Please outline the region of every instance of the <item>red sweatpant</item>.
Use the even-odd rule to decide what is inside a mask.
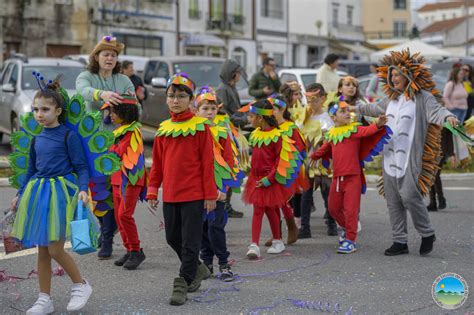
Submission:
[[[346,238],[354,242],[356,241],[357,235],[357,230],[359,214],[361,194],[362,184],[360,175],[348,175],[333,178],[330,190],[328,203],[329,213],[346,232]]]
[[[282,214],[283,212],[283,216],[285,219],[286,220],[292,219],[294,216],[293,210],[291,206],[287,203],[281,209]],[[279,217],[280,220],[280,216],[281,217],[279,212],[278,211]]]
[[[140,251],[140,242],[135,221],[133,216],[135,211],[137,202],[141,191],[143,187],[139,186],[128,186],[123,199],[120,186],[114,185],[113,188],[113,197],[115,217],[124,246],[129,251]]]
[[[263,218],[263,216],[265,213],[269,221],[272,234],[274,240],[281,240],[280,222],[279,215],[280,208],[254,206],[254,209],[252,221],[252,243],[256,243],[258,245],[259,243]]]

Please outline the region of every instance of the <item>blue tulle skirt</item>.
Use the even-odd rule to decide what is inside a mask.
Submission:
[[[29,181],[20,198],[17,212],[11,235],[21,240],[23,247],[46,246],[55,241],[66,241],[70,236],[70,222],[73,220],[75,211],[77,207],[78,191],[78,180],[75,174],[69,174],[64,176],[60,176],[53,178],[33,178]]]

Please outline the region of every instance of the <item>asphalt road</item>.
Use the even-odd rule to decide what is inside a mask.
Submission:
[[[234,207],[245,212],[245,217],[241,219],[230,219],[227,227],[228,243],[234,270],[241,277],[234,283],[224,283],[216,279],[206,280],[199,291],[188,295],[189,300],[184,306],[178,307],[168,305],[173,278],[178,274],[178,258],[166,244],[164,231],[160,230],[160,218],[152,216],[142,204],[138,206],[136,218],[142,242],[147,258],[139,270],[129,271],[113,266],[113,261],[98,261],[95,254],[80,256],[73,254],[83,274],[92,284],[94,292],[89,303],[83,310],[83,314],[244,314],[255,312],[270,314],[303,314],[320,313],[318,302],[324,305],[329,304],[332,313],[336,304],[340,314],[398,314],[405,313],[428,314],[469,314],[474,311],[474,274],[473,270],[474,252],[474,202],[473,193],[474,181],[445,182],[448,209],[430,215],[436,230],[437,239],[433,253],[426,257],[421,257],[418,253],[420,238],[409,221],[409,255],[386,257],[382,252],[391,245],[389,220],[384,200],[373,190],[369,190],[362,202],[361,220],[363,228],[359,235],[359,251],[350,255],[336,255],[337,237],[326,236],[322,215],[322,204],[319,192],[315,193],[317,210],[312,217],[313,238],[299,241],[294,245],[288,247],[284,254],[272,256],[263,252],[263,259],[255,262],[248,261],[244,255],[250,240],[251,208],[242,205],[239,194],[233,197]],[[445,272],[455,272],[464,277],[471,289],[471,294],[460,309],[448,312],[436,305],[431,296],[431,289],[434,279]],[[0,282],[0,314],[16,314],[30,306],[37,298],[37,282],[34,278],[13,283],[5,281]],[[7,275],[25,277],[35,268],[36,258],[34,254],[11,258],[0,258],[0,270],[4,270]],[[53,280],[53,297],[57,313],[65,313],[69,296],[70,282],[67,276],[55,276]],[[5,209],[14,194],[12,189],[0,189],[1,203]],[[116,235],[114,249],[114,259],[123,254],[120,237]],[[310,310],[296,306],[289,299],[299,300],[314,308]],[[271,234],[266,220],[263,227],[262,241]]]

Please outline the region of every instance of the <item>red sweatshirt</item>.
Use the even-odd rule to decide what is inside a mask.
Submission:
[[[214,174],[213,140],[211,132],[207,124],[204,131],[197,131],[195,135],[181,136],[176,137],[168,136],[156,136],[154,141],[152,157],[153,159],[150,176],[147,199],[157,199],[159,186],[163,186],[162,190],[163,194],[163,201],[171,203],[180,202],[186,202],[200,200],[217,200],[217,191],[215,183]],[[171,121],[176,122],[181,122],[189,120],[194,116],[190,111],[188,111],[178,114],[171,113]]]
[[[272,142],[268,145],[262,144],[261,147],[255,146],[252,149],[251,169],[250,172],[253,175],[259,180],[264,177],[268,177],[267,178],[271,184],[277,183],[275,176],[280,158],[280,154],[282,146],[282,140],[280,137],[277,142]]]
[[[326,142],[316,151],[311,156],[312,160],[317,160],[321,158],[326,159],[332,158],[333,162],[333,173],[334,177],[349,175],[358,175],[362,173],[359,155],[361,143],[363,138],[372,136],[381,130],[374,123],[369,126],[358,126],[357,132],[352,134],[349,138],[347,138],[335,145],[331,142]]]

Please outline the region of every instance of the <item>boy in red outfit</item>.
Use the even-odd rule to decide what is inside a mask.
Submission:
[[[383,125],[387,122],[387,117],[383,115],[379,116],[374,124],[366,127],[362,126],[358,123],[351,123],[351,117],[348,103],[338,100],[329,104],[329,112],[335,124],[326,134],[327,142],[318,150],[311,155],[311,159],[316,160],[322,158],[324,162],[332,157],[333,163],[333,179],[330,190],[328,206],[330,214],[343,229],[337,253],[349,254],[356,251],[356,242],[361,193],[365,193],[365,178],[363,172],[363,162],[372,160],[373,156],[378,155],[391,132],[389,128]]]
[[[207,118],[196,117],[189,109],[194,100],[193,94],[195,86],[192,80],[184,73],[179,73],[168,80],[167,95],[167,102],[172,118],[161,123],[155,137],[152,156],[153,160],[150,175],[147,197],[149,203],[152,208],[156,208],[158,203],[158,189],[162,185],[163,210],[167,242],[177,254],[181,262],[179,277],[174,279],[173,294],[169,302],[173,305],[181,305],[185,303],[187,296],[187,292],[194,292],[199,288],[202,280],[210,276],[209,269],[199,261],[199,255],[205,211],[209,212],[215,209],[218,196],[214,178],[214,168],[213,141]]]

